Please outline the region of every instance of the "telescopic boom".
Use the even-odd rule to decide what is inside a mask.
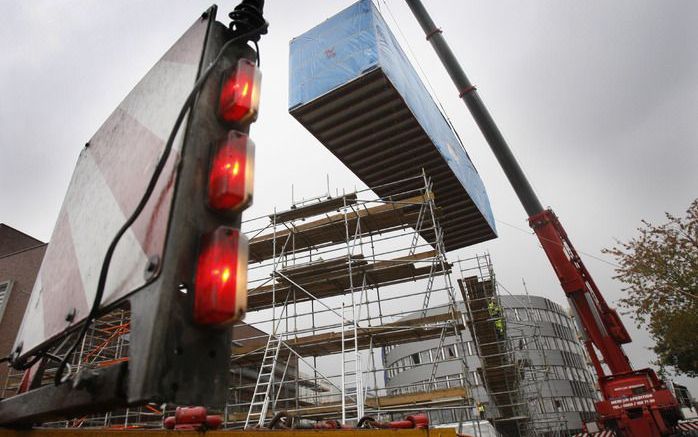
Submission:
[[[633,370],[621,345],[632,341],[617,312],[608,305],[579,256],[554,212],[550,209],[544,209],[507,143],[479,95],[475,87],[469,80],[444,38],[441,30],[434,23],[420,0],[406,1],[454,83],[461,98],[465,103],[498,161],[529,217],[529,224],[537,236],[584,330],[585,345],[599,378],[600,387],[604,400],[596,404],[601,421],[606,428],[613,428],[632,436],[657,436],[669,433],[676,420],[678,408],[676,400],[650,369]],[[616,400],[641,397],[631,405],[639,408],[639,418],[626,403]],[[602,360],[597,356],[596,349],[600,353]],[[602,364],[608,367],[607,373]]]

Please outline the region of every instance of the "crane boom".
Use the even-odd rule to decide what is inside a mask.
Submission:
[[[585,346],[599,378],[599,386],[604,399],[596,405],[603,426],[631,436],[654,436],[667,435],[680,416],[677,401],[658,378],[652,369],[633,370],[621,345],[630,343],[631,339],[617,312],[609,306],[585,266],[555,213],[550,208],[545,210],[507,143],[479,95],[476,88],[469,80],[444,38],[441,30],[434,23],[420,0],[405,0],[410,8],[454,83],[461,98],[468,108],[508,179],[529,217],[529,224],[538,238],[584,331],[585,337]],[[606,373],[602,364],[609,368]]]
[[[420,1],[406,0],[451,77],[459,93],[482,132],[529,217],[529,223],[538,237],[558,277],[565,292],[572,301],[577,312],[583,320],[587,337],[600,351],[603,358],[613,373],[632,370],[620,344],[631,342],[627,332],[616,312],[609,307],[578,256],[558,219],[550,208],[545,210],[503,136],[478,93],[476,88],[469,80],[444,38],[441,31],[433,22]]]

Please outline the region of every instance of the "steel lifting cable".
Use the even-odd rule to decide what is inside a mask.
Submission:
[[[441,113],[457,137],[459,135],[447,114],[443,105],[423,68],[412,48],[405,34],[401,28],[398,21],[393,14],[386,0],[381,0],[385,5],[387,11],[393,22],[394,22],[399,34],[404,41],[410,56],[418,68],[420,77],[427,85],[431,96],[437,104]],[[440,29],[436,29],[435,32],[440,32]]]

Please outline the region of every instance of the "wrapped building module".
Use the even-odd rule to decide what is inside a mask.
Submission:
[[[452,250],[495,238],[496,230],[487,194],[481,179],[458,137],[435,103],[371,0],[361,0],[291,41],[290,46],[290,75],[289,112],[367,185],[384,197],[410,188],[386,184],[421,174],[423,169],[432,180],[446,250]],[[421,234],[430,242],[434,241],[433,232],[426,230]]]

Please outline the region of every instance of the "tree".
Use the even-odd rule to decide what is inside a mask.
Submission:
[[[620,300],[621,307],[627,309],[639,327],[646,326],[656,345],[652,348],[658,357],[658,363],[662,369],[671,368],[677,373],[694,377],[698,376],[698,198],[689,207],[685,217],[676,217],[666,212],[667,223],[655,225],[643,220],[638,230],[639,235],[626,242],[617,241],[613,248],[603,251],[616,257],[618,265],[615,278],[627,285],[622,290],[628,294]]]

